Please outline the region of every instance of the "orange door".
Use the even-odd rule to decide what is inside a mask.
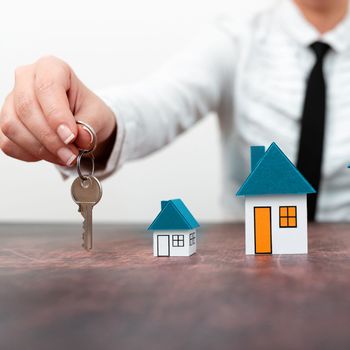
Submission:
[[[272,254],[271,229],[271,207],[254,207],[255,234],[255,254]]]

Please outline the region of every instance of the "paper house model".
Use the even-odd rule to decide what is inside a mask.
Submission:
[[[190,256],[196,252],[197,237],[196,236],[196,229],[200,226],[181,199],[172,199],[174,200],[161,201],[161,211],[149,227],[148,230],[154,231],[153,236],[153,250],[154,256],[162,257],[177,256]]]
[[[251,146],[251,172],[236,194],[238,196],[245,196],[245,246],[246,254],[304,254],[308,252],[307,215],[307,194],[315,193],[314,189],[276,144],[272,143],[265,153],[265,146]]]

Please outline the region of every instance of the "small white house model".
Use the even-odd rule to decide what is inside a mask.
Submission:
[[[149,227],[148,230],[153,231],[153,255],[158,257],[181,256],[190,256],[196,252],[197,243],[196,230],[199,226],[198,223],[184,204],[181,199],[172,199],[174,200],[161,201],[161,211]]]
[[[307,194],[316,193],[313,188],[276,144],[272,143],[266,152],[264,146],[251,146],[251,173],[237,192],[236,196],[245,196],[245,246],[246,254],[306,254],[308,250],[307,219]]]

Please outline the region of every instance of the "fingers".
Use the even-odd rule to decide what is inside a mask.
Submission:
[[[7,155],[13,158],[28,162],[35,162],[41,160],[28,153],[26,150],[19,146],[14,143],[5,136],[0,129],[0,149]]]
[[[74,140],[77,135],[77,129],[75,119],[71,110],[70,107],[67,95],[67,91],[71,88],[72,78],[71,70],[67,64],[57,58],[51,57],[43,57],[37,63],[37,67],[34,78],[34,91],[40,106],[51,129],[55,131],[64,143],[68,144]]]
[[[14,109],[13,100],[13,95],[10,95],[7,99],[6,103],[2,111],[0,124],[2,133],[7,139],[11,141],[8,147],[14,143],[21,149],[25,151],[37,160],[42,159],[56,164],[65,165],[57,156],[54,156],[42,145],[39,142],[29,131],[22,123],[18,118]]]
[[[15,112],[19,120],[25,127],[43,147],[51,153],[53,157],[58,157],[65,165],[70,166],[74,163],[75,158],[78,153],[77,148],[71,145],[67,146],[50,126],[42,111],[35,94],[34,81],[34,71],[31,66],[24,66],[16,70],[15,88],[14,89],[13,101]],[[41,147],[38,151],[44,152]],[[20,146],[24,147],[21,142]],[[8,102],[11,106],[11,101]]]

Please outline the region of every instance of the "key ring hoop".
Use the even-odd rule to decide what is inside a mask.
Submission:
[[[78,120],[75,122],[79,125],[82,125],[85,130],[89,133],[92,139],[92,144],[91,149],[87,150],[83,149],[80,149],[81,152],[85,152],[85,154],[91,154],[96,149],[97,145],[97,136],[95,130],[88,124],[82,121]]]
[[[77,171],[79,176],[82,181],[85,181],[90,177],[94,175],[95,167],[94,157],[91,151],[86,151],[82,150],[84,151],[80,151],[78,156],[77,159]],[[81,167],[81,161],[82,157],[84,157],[90,159],[91,163],[91,169],[89,173],[87,174],[83,174]]]

